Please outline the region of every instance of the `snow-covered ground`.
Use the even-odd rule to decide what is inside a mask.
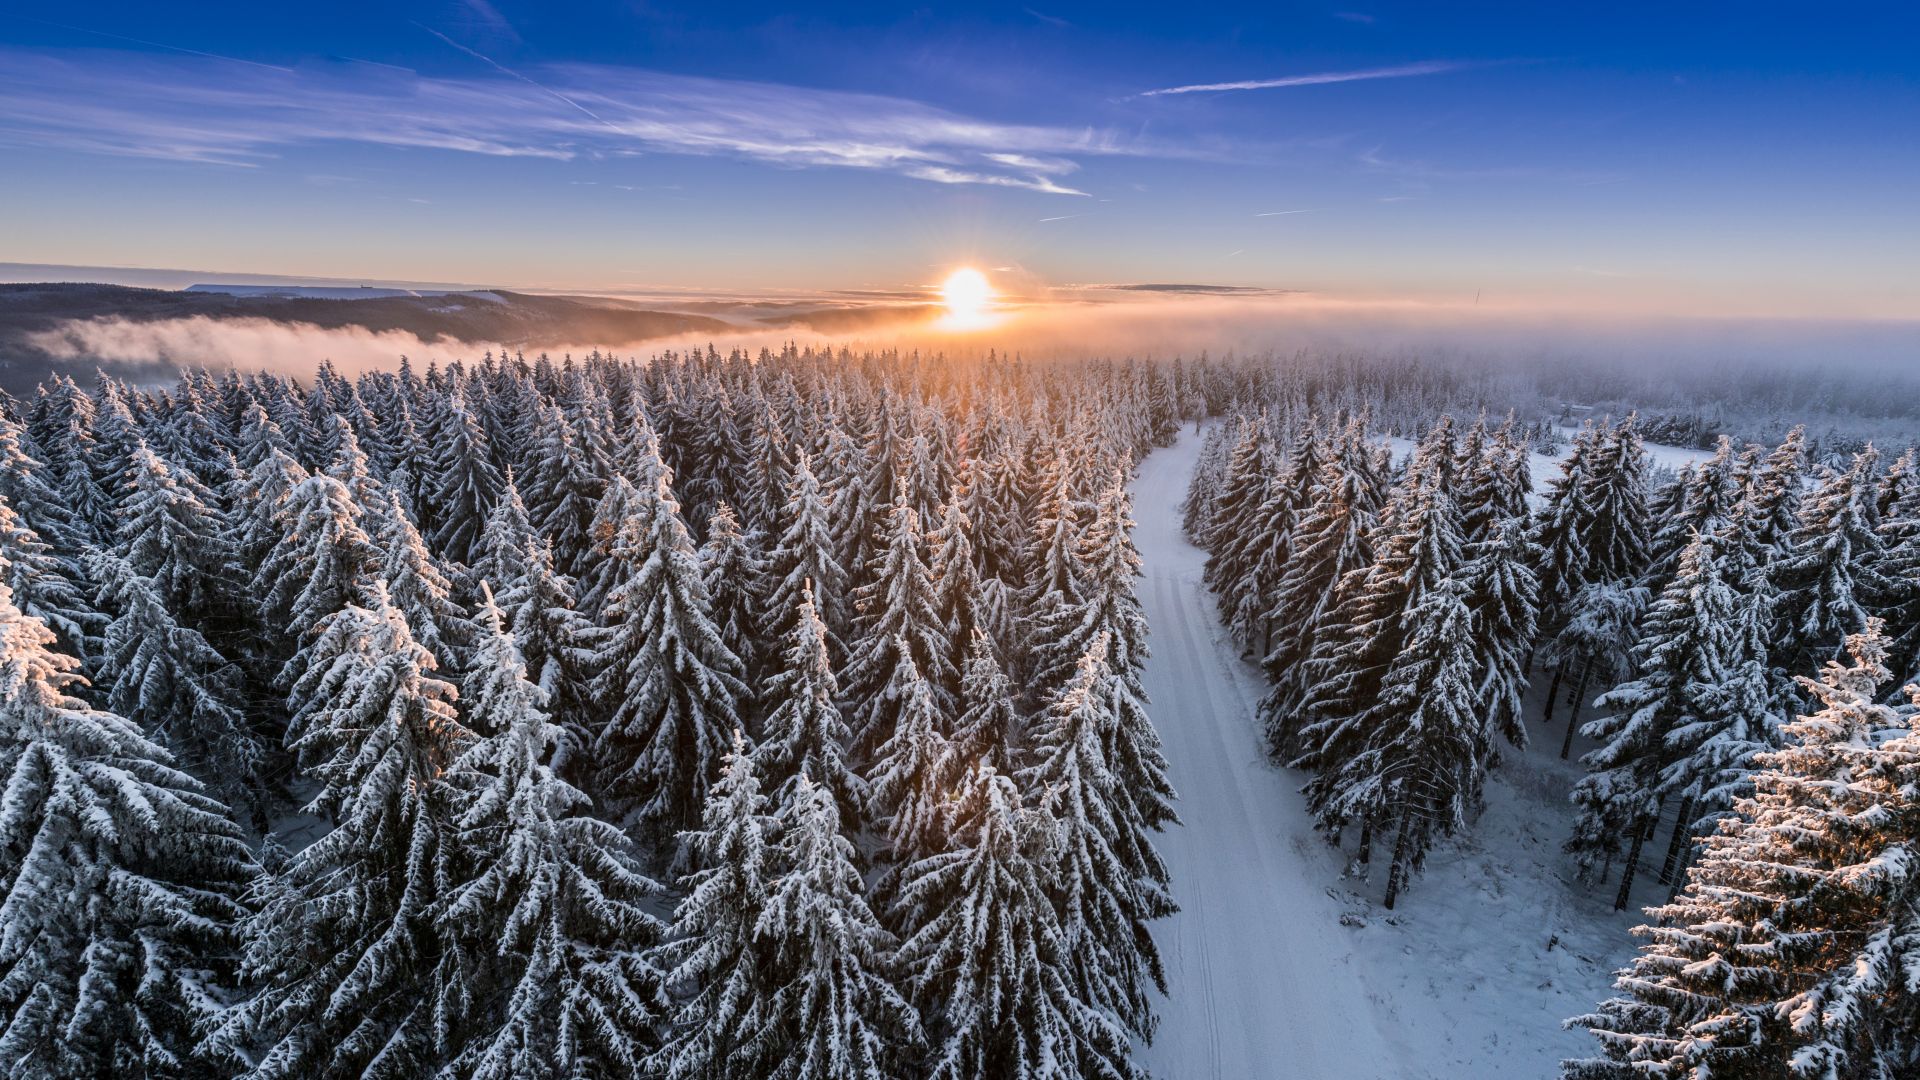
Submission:
[[[1379,883],[1342,880],[1345,858],[1315,833],[1299,790],[1305,775],[1268,764],[1254,712],[1265,686],[1258,669],[1240,658],[1199,578],[1205,555],[1181,535],[1179,507],[1201,440],[1189,429],[1177,445],[1148,457],[1135,484],[1137,540],[1145,561],[1142,597],[1150,623],[1152,653],[1145,676],[1185,823],[1160,837],[1182,911],[1155,927],[1170,981],[1157,1037],[1139,1058],[1166,1080],[1285,1077],[1411,1080],[1550,1076],[1558,1059],[1586,1048],[1588,1036],[1559,1026],[1607,994],[1613,971],[1631,955],[1636,914],[1611,912],[1612,889],[1580,886],[1559,848],[1572,822],[1567,797],[1579,767],[1557,758],[1566,709],[1549,726],[1534,721],[1535,746],[1510,758],[1489,780],[1486,812],[1465,836],[1440,846],[1393,913],[1378,908]],[[1635,901],[1654,902],[1663,890],[1648,876]],[[1539,718],[1544,692],[1537,690],[1527,715]]]

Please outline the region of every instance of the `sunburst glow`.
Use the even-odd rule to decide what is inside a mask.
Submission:
[[[943,321],[951,328],[964,329],[982,326],[989,322],[994,299],[994,291],[986,276],[974,268],[961,268],[952,272],[942,284],[942,302],[947,311]]]

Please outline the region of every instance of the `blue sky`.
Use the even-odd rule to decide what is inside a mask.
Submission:
[[[1225,283],[1440,301],[1471,297],[1596,309],[1920,317],[1920,16],[1911,5],[1405,4],[819,6],[803,11],[748,4],[433,2],[378,4],[19,5],[0,18],[0,258],[16,261],[599,289],[664,287],[756,292],[926,283],[965,261],[1024,285],[1156,281]]]

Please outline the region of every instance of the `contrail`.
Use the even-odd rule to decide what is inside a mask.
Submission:
[[[525,83],[575,109],[616,133],[625,134],[620,128],[600,116],[577,101],[545,85],[499,63],[488,56],[458,42],[432,27],[413,20],[413,25],[435,36],[450,46],[479,60],[500,72]]]
[[[1144,91],[1138,96],[1160,96],[1192,93],[1280,88],[1441,74],[1460,70],[1473,65],[1446,61],[1428,61],[1392,67],[1336,72],[1327,72],[1269,79],[1188,85]]]

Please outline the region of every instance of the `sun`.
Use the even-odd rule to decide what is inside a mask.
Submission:
[[[988,279],[978,270],[964,267],[951,272],[941,287],[942,301],[946,310],[945,323],[956,328],[976,327],[986,323],[994,298],[994,292]]]

